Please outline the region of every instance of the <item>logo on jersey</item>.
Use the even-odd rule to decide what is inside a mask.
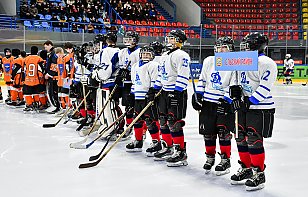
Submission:
[[[168,81],[168,73],[166,72],[165,65],[165,61],[162,66],[159,66],[159,70],[161,73],[162,80]]]
[[[4,64],[5,72],[7,72],[7,74],[10,70],[10,64]]]
[[[129,63],[129,59],[127,58],[126,57],[124,64],[127,66]],[[126,68],[129,69],[127,70],[131,71],[131,66],[130,66]]]
[[[136,73],[136,83],[135,81],[136,85],[142,85],[142,82],[141,81],[138,73]]]
[[[222,65],[222,58],[220,57],[216,57],[216,62],[215,62],[217,67],[223,66]]]
[[[183,59],[183,65],[184,67],[188,67],[188,59],[184,58]]]
[[[64,65],[62,64],[58,64],[59,69],[60,73],[60,77],[63,73],[64,71]]]
[[[220,72],[214,72],[216,73],[212,73],[211,76],[212,79],[210,80],[212,83],[212,85],[213,89],[218,90],[223,90],[222,86],[221,88],[222,83],[221,81],[221,77],[219,73]]]
[[[247,85],[249,84],[249,80],[248,82],[247,77],[244,71],[243,73],[242,71],[241,76],[241,84],[243,88],[244,91],[251,93],[253,92],[252,87],[251,85]]]

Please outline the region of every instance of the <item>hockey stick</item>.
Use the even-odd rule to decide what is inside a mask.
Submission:
[[[90,146],[94,144],[94,142],[101,138],[104,134],[116,124],[120,122],[132,108],[129,108],[120,116],[111,124],[107,127],[106,127],[101,131],[99,133],[97,137],[89,143],[87,144],[83,144],[86,140],[82,140],[81,142],[71,143],[70,146],[71,148],[80,149],[86,149],[90,147]],[[89,132],[85,139],[87,139],[92,132],[93,131]]]
[[[85,117],[82,121],[78,128],[77,127],[76,131],[79,131],[84,127],[88,120],[87,106],[87,102],[85,98],[84,100],[85,116]],[[85,87],[84,83],[82,83],[83,95],[85,95]],[[82,65],[81,64],[82,76],[83,78],[84,76],[84,69]]]
[[[104,152],[102,156],[100,156],[98,160],[94,162],[87,163],[81,164],[80,163],[79,168],[87,168],[96,166],[100,161],[106,157],[106,156],[112,149],[120,140],[130,129],[139,119],[146,111],[150,106],[154,104],[155,100],[155,99],[151,101],[150,101],[138,115],[139,116],[135,117],[133,121],[125,130],[117,139],[109,148],[106,152]],[[162,88],[155,96],[155,98],[159,96],[161,94],[162,90]]]
[[[69,107],[57,122],[53,124],[43,124],[43,128],[49,128],[54,127],[59,124],[59,123],[66,115],[70,110],[72,107],[73,106]],[[82,104],[82,101],[78,106],[74,112],[75,113],[77,112],[79,108]],[[89,91],[88,93],[84,99],[87,99],[85,98],[89,95]]]
[[[200,104],[197,97],[197,96],[195,84],[192,70],[191,65],[189,66],[190,68],[190,73],[192,81],[193,86],[194,94],[195,99],[198,105],[202,106],[201,102]],[[200,113],[200,111],[197,112]]]
[[[308,80],[307,78],[306,83],[302,84],[302,86],[306,86],[308,82]]]

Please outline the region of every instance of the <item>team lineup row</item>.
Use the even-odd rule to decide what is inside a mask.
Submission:
[[[38,50],[36,46],[31,47],[31,55],[24,58],[20,56],[20,50],[12,50],[12,57],[9,49],[5,49],[5,55],[2,59],[2,69],[10,97],[5,100],[8,105],[21,106],[25,97],[26,103],[25,112],[36,110],[42,111],[51,105],[47,112],[59,115],[66,115],[67,109],[76,108],[81,109],[76,113],[70,115],[71,119],[79,119],[81,134],[86,136],[90,134],[86,127],[90,126],[94,127],[99,122],[97,130],[102,131],[106,127],[111,126],[101,137],[109,140],[116,135],[128,139],[132,130],[124,129],[125,125],[133,124],[135,140],[126,145],[127,152],[142,152],[144,132],[149,131],[152,139],[152,144],[146,151],[147,156],[153,156],[155,161],[165,160],[168,166],[187,166],[186,143],[184,137],[184,130],[187,105],[187,89],[190,73],[190,57],[182,48],[187,39],[185,33],[180,30],[173,30],[167,35],[165,46],[158,42],[154,42],[147,46],[138,47],[139,35],[135,32],[129,31],[124,34],[123,42],[127,47],[120,50],[116,45],[117,37],[114,33],[100,34],[95,37],[93,46],[85,45],[77,49],[70,43],[66,43],[64,47],[68,54],[64,56],[64,51],[61,47],[53,48],[52,41],[46,41],[44,45],[45,49],[38,54]],[[219,140],[221,161],[215,168],[215,174],[220,175],[230,173],[230,161],[232,133],[236,130],[234,122],[237,113],[238,131],[236,140],[241,166],[237,173],[231,176],[231,184],[245,184],[247,190],[255,190],[264,188],[265,179],[264,170],[265,153],[263,143],[264,138],[271,137],[274,119],[275,107],[271,91],[277,76],[277,65],[272,59],[266,56],[264,52],[268,44],[268,40],[266,36],[260,33],[249,33],[241,43],[241,50],[252,51],[258,51],[258,71],[215,71],[214,56],[207,57],[204,61],[199,81],[192,97],[192,107],[199,112],[199,133],[204,136],[206,159],[204,168],[207,174],[215,164],[216,144],[217,136]],[[219,37],[215,44],[215,52],[234,52],[234,43],[231,37]],[[124,116],[120,106],[120,100],[125,109]],[[74,106],[79,102],[79,107]]]

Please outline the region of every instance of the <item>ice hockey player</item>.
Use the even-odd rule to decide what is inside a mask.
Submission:
[[[199,115],[199,132],[204,138],[205,146],[206,162],[203,167],[208,174],[215,162],[216,146],[216,140],[218,135],[221,154],[220,152],[221,161],[215,168],[216,175],[222,175],[230,173],[229,167],[230,169],[231,142],[232,136],[230,132],[234,130],[234,115],[231,111],[230,99],[224,95],[229,95],[229,88],[232,72],[230,71],[215,71],[215,56],[209,56],[204,61],[197,88],[196,95],[192,95],[192,105],[194,109],[201,112]],[[234,42],[232,38],[228,36],[217,38],[215,45],[215,52],[229,52],[234,51]]]
[[[2,76],[3,70],[2,60],[2,56],[0,54],[0,76]],[[3,101],[2,90],[1,85],[0,87],[0,103],[4,102]]]
[[[153,48],[148,46],[143,46],[140,51],[140,60],[132,66],[131,74],[132,82],[133,82],[132,91],[135,97],[134,112],[136,116],[141,112],[148,103],[153,100],[155,95],[154,84],[157,78],[158,74],[158,69],[159,63],[152,60],[155,58],[155,52]],[[152,138],[152,142],[151,146],[146,151],[146,156],[154,156],[154,153],[162,149],[162,146],[160,140],[159,128],[157,103],[154,104],[148,108],[148,109],[134,125],[135,140],[130,143],[126,145],[126,152],[141,152],[143,145],[143,135],[144,129],[146,126]]]
[[[4,103],[8,103],[6,102],[11,101],[11,90],[13,83],[12,78],[11,80],[13,68],[14,62],[14,58],[11,54],[11,50],[7,48],[5,48],[4,51],[4,55],[5,55],[2,59],[3,70],[4,80],[7,87],[8,92],[8,96]]]
[[[164,48],[163,44],[157,41],[154,41],[150,43],[150,47],[152,47],[154,49],[155,53],[155,58],[152,60],[159,63],[162,61],[163,55],[162,57]]]
[[[294,72],[294,61],[291,57],[291,54],[286,54],[284,62],[284,71],[285,83],[283,84],[292,84],[291,74]]]
[[[154,154],[154,160],[167,160],[167,166],[183,166],[187,165],[186,143],[184,141],[184,135],[183,128],[185,124],[184,119],[186,115],[187,105],[187,87],[189,76],[190,57],[185,51],[181,50],[182,47],[187,38],[183,30],[173,30],[167,35],[166,39],[167,47],[171,49],[163,60],[162,64],[160,64],[158,77],[155,83],[155,89],[159,89],[162,88],[163,90],[159,98],[159,111],[160,113],[159,120],[162,139],[166,142],[167,146]]]
[[[131,88],[132,84],[131,79],[131,66],[138,62],[139,62],[139,56],[140,48],[138,44],[139,40],[139,35],[137,32],[133,31],[128,31],[124,33],[123,41],[124,45],[128,47],[127,48],[123,48],[119,53],[118,55],[119,59],[119,65],[120,69],[118,73],[115,81],[118,85],[122,87],[121,98],[122,96],[122,106],[128,107],[133,105],[134,103],[134,96],[131,92]],[[127,113],[126,118],[126,125],[129,125],[133,120],[133,111],[131,111]],[[123,140],[127,139],[132,131],[128,132],[124,135]],[[124,78],[124,82],[122,82],[123,80]]]
[[[24,67],[24,60],[20,55],[20,50],[18,49],[12,49],[12,55],[14,58],[14,64],[12,73],[12,77],[13,85],[11,88],[11,102],[7,102],[8,105],[17,106],[21,106],[25,104],[23,96],[22,87],[24,79],[24,71],[23,73]]]
[[[25,98],[26,102],[26,106],[23,112],[27,112],[32,111],[37,109],[39,101],[39,88],[38,88],[40,81],[39,83],[39,78],[38,71],[42,72],[43,63],[43,59],[37,55],[38,53],[38,49],[36,46],[32,46],[31,49],[31,55],[25,58],[25,71],[24,69],[25,74],[25,81],[23,87],[23,91]]]
[[[40,104],[39,108],[40,112],[44,112],[44,110],[48,108],[48,104],[47,102],[48,100],[46,92],[46,82],[47,82],[44,75],[46,66],[47,55],[47,51],[46,50],[42,50],[39,52],[39,56],[43,59],[43,63],[42,70],[38,70],[39,82],[39,87],[38,85],[39,92],[39,96]]]
[[[101,91],[99,91],[97,96],[98,100],[97,102],[99,107],[97,111],[101,111],[102,106],[107,102],[107,100],[115,85],[115,81],[116,71],[118,68],[118,54],[120,50],[116,45],[117,40],[117,36],[114,32],[110,32],[106,34],[106,39],[107,47],[103,49],[103,50],[100,56],[100,63],[97,68],[92,74],[92,78],[102,83]],[[102,125],[100,129],[113,123],[122,113],[119,104],[120,92],[120,88],[117,88],[112,96],[110,101],[106,107],[104,111],[103,115],[100,120],[101,120]],[[111,135],[115,134],[114,130],[116,129],[120,129],[123,131],[124,124],[120,124],[119,128],[115,125],[115,126],[105,133],[103,137],[107,137],[109,134]]]
[[[231,176],[231,184],[246,184],[246,190],[252,190],[263,189],[265,181],[265,176],[264,172],[265,168],[265,154],[263,142],[264,138],[268,138],[272,136],[272,132],[274,120],[275,107],[272,95],[271,90],[276,80],[277,74],[277,65],[273,60],[265,55],[265,50],[268,44],[268,37],[258,32],[254,32],[245,36],[240,44],[241,50],[252,51],[258,51],[258,71],[249,71],[241,72],[240,77],[240,86],[230,86],[230,95],[233,100],[233,110],[239,110],[239,135],[236,139],[240,160],[239,162],[241,166],[237,173]],[[238,105],[242,90],[244,97],[244,105]]]

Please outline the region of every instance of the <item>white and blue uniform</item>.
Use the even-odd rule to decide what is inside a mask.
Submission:
[[[132,92],[135,96],[136,101],[137,100],[144,100],[146,95],[148,92],[149,88],[153,87],[158,75],[158,69],[159,65],[157,62],[151,61],[147,63],[145,63],[141,60],[132,66],[131,75],[132,80],[133,84],[132,88]]]
[[[264,55],[265,54],[260,54],[258,58],[258,71],[246,71],[240,72],[240,83],[243,88],[243,92],[244,96],[249,96],[249,100],[254,104],[250,105],[250,109],[271,109],[275,108],[275,104],[272,95],[271,90],[276,80],[277,76],[277,66],[275,62],[270,58]]]
[[[102,82],[102,86],[103,88],[107,88],[111,86],[114,86],[115,76],[115,72],[118,67],[118,54],[120,50],[119,48],[109,47],[108,47],[104,49],[102,53],[100,53],[100,62],[97,69],[95,74],[97,79]]]
[[[130,62],[131,62],[131,66],[138,62],[139,62],[140,58],[139,56],[140,50],[139,46],[136,46],[134,51],[132,51],[128,48],[121,49],[119,52],[118,56],[119,60],[119,67],[122,68],[126,68],[129,63]],[[131,83],[131,80],[125,80],[124,83]],[[131,67],[129,67],[128,70],[131,70]]]
[[[235,73],[231,71],[216,71],[215,68],[215,56],[210,56],[203,60],[203,65],[196,91],[197,93],[202,95],[203,96],[203,100],[211,102],[218,103],[220,98],[223,98],[229,102],[231,102],[231,101],[228,95],[229,95],[229,86],[231,82],[231,78]]]
[[[162,61],[159,67],[159,72],[158,77],[155,83],[155,88],[158,89],[163,88],[164,91],[172,91],[176,90],[180,92],[187,89],[188,81],[189,83],[190,63],[190,56],[184,51],[178,49],[168,53],[165,57],[163,55]]]

